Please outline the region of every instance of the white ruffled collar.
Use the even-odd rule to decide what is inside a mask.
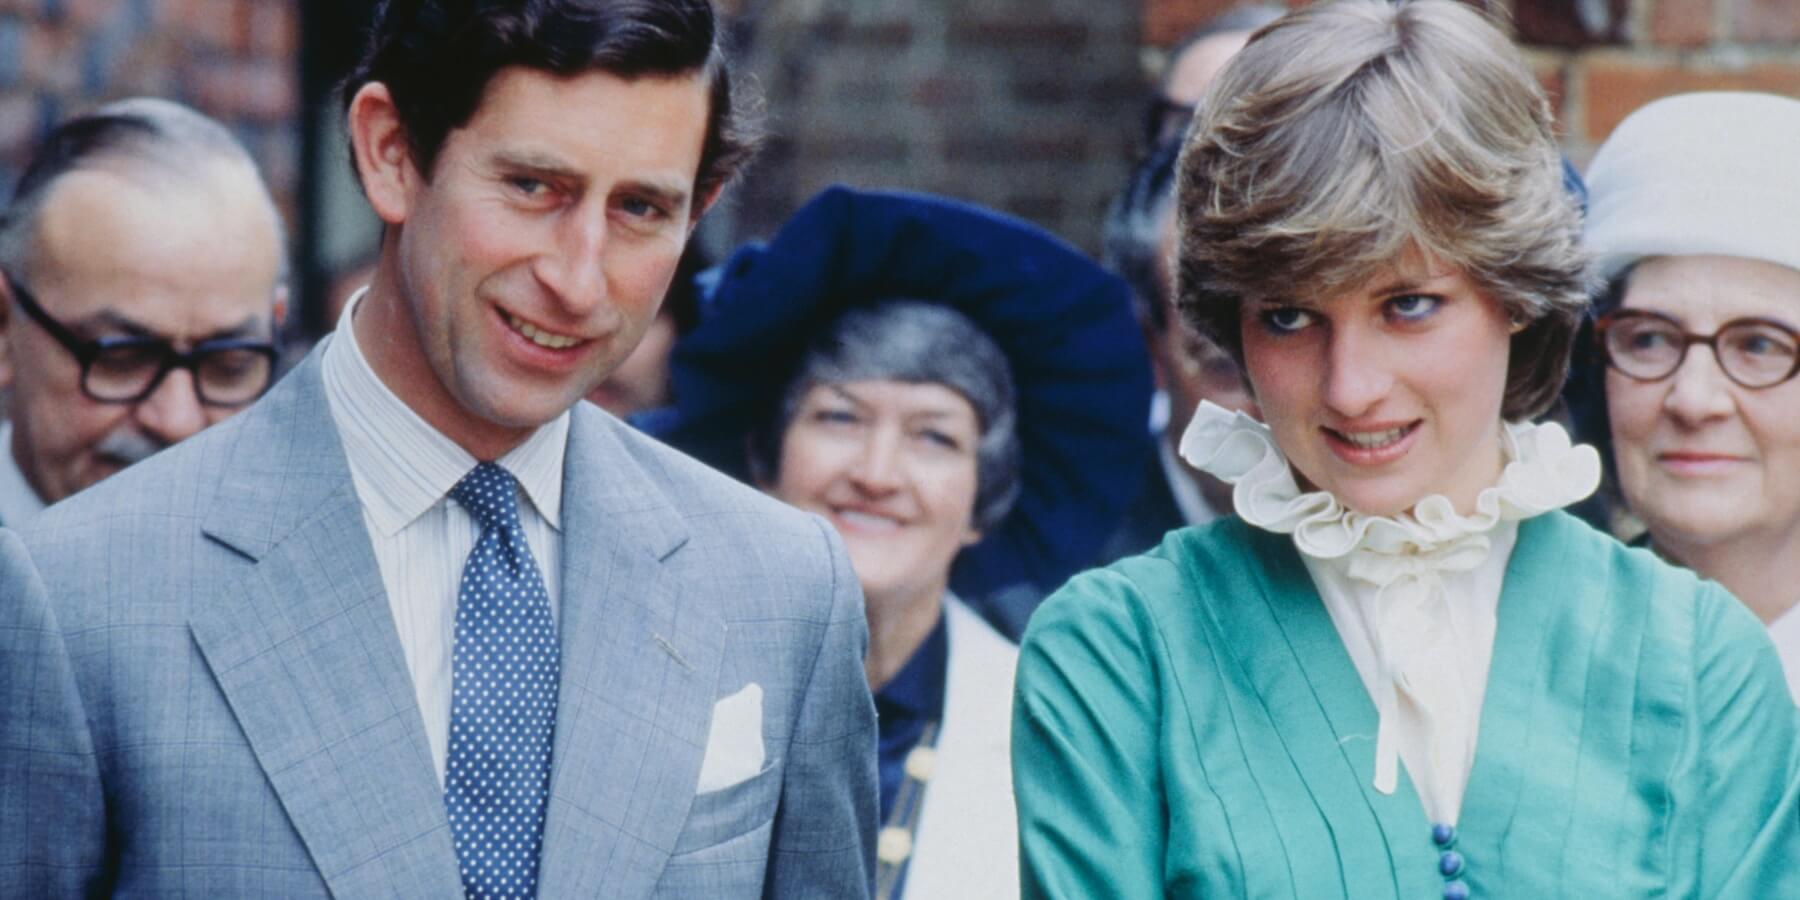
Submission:
[[[1472,535],[1486,534],[1501,522],[1521,520],[1569,505],[1591,495],[1599,483],[1601,468],[1597,451],[1589,445],[1573,445],[1565,429],[1554,423],[1504,423],[1502,437],[1506,464],[1497,482],[1479,493],[1472,514],[1459,515],[1444,495],[1423,497],[1411,511],[1394,516],[1367,515],[1349,508],[1326,491],[1303,492],[1267,426],[1249,416],[1203,401],[1182,437],[1179,454],[1196,468],[1234,485],[1233,502],[1236,513],[1248,523],[1275,533],[1291,533],[1299,551],[1318,559],[1338,559],[1360,548],[1382,555],[1433,556]]]
[[[1404,690],[1432,723],[1457,717],[1458,699],[1446,694],[1441,676],[1443,627],[1450,614],[1446,578],[1477,569],[1488,559],[1497,527],[1565,506],[1591,494],[1600,481],[1600,458],[1592,446],[1574,445],[1559,424],[1505,423],[1501,433],[1506,464],[1496,483],[1479,492],[1472,514],[1459,515],[1444,495],[1429,495],[1398,516],[1366,515],[1347,507],[1327,491],[1303,492],[1267,426],[1248,416],[1203,401],[1182,439],[1179,453],[1195,467],[1234,485],[1233,506],[1245,522],[1272,532],[1289,534],[1304,555],[1340,568],[1348,578],[1371,586],[1354,597],[1375,655],[1376,673],[1371,687],[1378,718],[1373,786],[1382,793],[1393,794],[1398,781],[1400,692]],[[1433,789],[1449,819],[1460,804],[1460,787],[1446,789],[1441,769],[1462,764],[1457,784],[1468,774],[1461,739],[1473,733],[1438,723],[1425,735],[1424,756]]]

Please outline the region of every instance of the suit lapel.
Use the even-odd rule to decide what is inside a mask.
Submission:
[[[677,552],[688,539],[677,507],[625,447],[622,426],[582,403],[575,410],[565,464],[563,510],[563,570],[560,629],[563,669],[554,747],[552,785],[540,879],[542,896],[646,897],[651,893],[685,820],[697,783],[725,645],[725,627],[714,611],[682,592],[700,573],[684,573]]]
[[[444,810],[415,698],[373,551],[322,389],[319,349],[262,401],[244,414],[205,533],[249,560],[239,577],[196,601],[190,630],[280,802],[334,895],[460,895],[461,886]]]

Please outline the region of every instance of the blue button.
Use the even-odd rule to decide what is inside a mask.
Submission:
[[[1465,883],[1458,881],[1446,884],[1443,894],[1444,900],[1468,900],[1470,893],[1469,889]]]
[[[1449,847],[1455,842],[1456,832],[1452,826],[1445,824],[1435,824],[1432,829],[1432,838],[1435,844],[1441,847]]]
[[[1464,864],[1464,858],[1455,851],[1446,851],[1440,857],[1439,868],[1442,875],[1447,878],[1454,878],[1462,871]]]

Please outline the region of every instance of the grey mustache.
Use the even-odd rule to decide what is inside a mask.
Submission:
[[[116,430],[105,437],[96,448],[96,452],[102,456],[118,460],[126,466],[133,465],[164,449],[166,445],[129,427]]]

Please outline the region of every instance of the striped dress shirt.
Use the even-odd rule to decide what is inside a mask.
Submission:
[[[359,347],[351,323],[366,288],[348,302],[323,353],[322,376],[331,414],[343,445],[419,705],[438,780],[443,782],[447,757],[456,607],[462,568],[481,531],[478,522],[447,494],[479,461],[420,417],[379,380]],[[496,461],[520,482],[524,498],[519,511],[526,539],[544,577],[553,618],[559,620],[561,561],[560,510],[563,468],[570,417],[567,410]]]

